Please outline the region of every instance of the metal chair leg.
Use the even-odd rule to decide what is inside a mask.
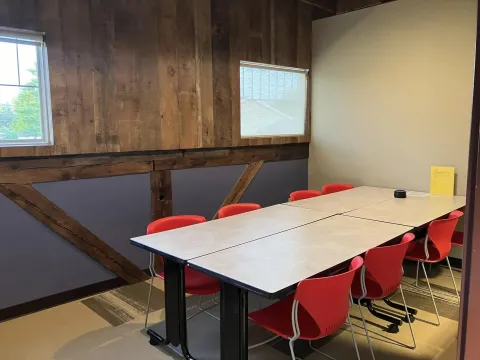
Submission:
[[[295,339],[293,338],[289,340],[289,344],[292,360],[298,360],[298,359],[295,355],[294,349],[294,345]]]
[[[417,264],[416,275],[416,279],[415,286],[418,287],[419,273],[420,262],[418,260]]]
[[[405,308],[406,316],[408,320],[409,325],[411,334],[412,335],[413,345],[412,349],[416,349],[416,341],[412,325],[410,317],[410,312],[405,299],[402,286],[400,285],[399,287],[403,301]]]
[[[446,258],[447,262],[450,272],[455,289],[458,300],[460,303],[460,297],[456,283],[452,268],[450,264],[449,258],[447,256]]]
[[[424,262],[422,262],[422,267],[425,277],[430,293],[432,301],[434,305],[435,310],[438,322],[438,324],[434,324],[438,326],[440,325],[440,319],[438,311],[434,297],[433,292],[431,288],[427,273],[425,267]]]
[[[363,325],[366,335],[372,357],[373,360],[375,360],[375,356],[373,351],[373,347],[371,341],[368,330],[364,315],[363,316],[362,306],[359,300],[358,305],[359,309]]]
[[[148,298],[147,302],[146,315],[144,327],[146,329],[148,325],[148,320],[150,305],[152,289],[153,285],[154,277],[152,276],[151,278],[149,290]]]
[[[357,359],[360,360],[360,355],[357,343],[355,338],[354,331],[353,327],[351,323],[350,315],[348,312],[348,316],[347,318],[351,333],[352,333],[352,337],[354,344],[357,356]]]
[[[152,289],[155,276],[154,262],[155,260],[154,255],[151,251],[149,254],[149,268],[151,276],[148,298],[147,302],[146,315],[144,327],[146,329],[148,325],[148,320],[150,305]]]

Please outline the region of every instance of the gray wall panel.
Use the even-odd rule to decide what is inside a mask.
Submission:
[[[113,278],[113,274],[50,230],[8,199],[0,195],[0,223],[4,247],[0,254],[0,309]],[[149,174],[36,184],[35,188],[115,249],[142,268],[148,267],[148,256],[145,252],[130,245],[129,238],[143,234],[150,220],[150,187]],[[244,165],[222,167],[179,170],[172,172],[174,214],[199,214],[211,219],[245,168]],[[285,202],[291,191],[307,188],[307,160],[290,161],[264,164],[242,199],[243,202],[256,202],[264,206]]]
[[[245,168],[243,164],[238,166],[188,169],[174,171],[172,175],[174,207],[174,214],[198,214],[204,216],[208,219],[212,218]],[[288,201],[289,194],[293,191],[308,188],[308,159],[265,163],[252,182],[240,202],[255,202],[264,206],[268,206]]]
[[[264,207],[280,203],[287,202],[291,192],[303,189],[308,189],[308,159],[297,160],[278,162],[265,163],[251,183],[241,200],[243,202],[251,202],[258,203]]]
[[[187,214],[202,215],[208,220],[212,219],[218,209],[246,167],[245,165],[230,166],[177,170],[172,172],[173,196],[173,213],[176,215]]]
[[[129,238],[146,233],[146,228],[151,219],[150,201],[150,174],[140,174],[114,177],[35,184],[35,188],[104,241],[133,262],[142,269],[148,268],[148,255],[144,251],[129,244]]]
[[[102,266],[92,260],[27,213],[4,196],[0,196],[0,221],[2,249],[0,253],[0,308],[4,308],[51,295],[56,293],[73,289],[113,278],[113,274]]]

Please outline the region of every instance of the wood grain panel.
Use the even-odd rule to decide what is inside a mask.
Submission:
[[[115,0],[0,0],[0,26],[4,26],[45,32],[48,47],[55,145],[42,147],[17,147],[0,149],[0,157],[18,157],[205,148],[294,143],[309,141],[308,134],[304,137],[261,138],[246,140],[240,138],[239,61],[247,60],[306,68],[310,68],[312,6],[296,0]]]
[[[219,147],[228,146],[232,140],[231,136],[232,128],[232,89],[230,81],[230,26],[229,5],[224,0],[211,0],[212,18],[212,56],[213,78],[214,97],[213,101],[214,111],[214,144]]]
[[[196,45],[196,78],[197,104],[198,127],[199,125],[198,140],[199,147],[214,147],[214,126],[213,103],[213,86],[212,47],[211,24],[211,0],[194,0],[195,14],[195,37],[197,38]]]
[[[47,159],[21,160],[6,160],[0,161],[0,184],[29,184],[43,182],[57,181],[145,173],[157,170],[165,170],[236,165],[259,161],[281,161],[303,159],[308,158],[309,152],[308,144],[292,144],[287,146],[270,146],[238,148],[182,151],[170,152],[157,152],[140,155],[126,155],[71,157],[67,158],[55,157]]]
[[[158,46],[159,54],[158,58],[160,93],[160,121],[161,125],[160,136],[160,146],[164,149],[176,149],[180,148],[180,128],[178,102],[178,67],[176,43],[177,43],[177,26],[176,19],[177,15],[176,0],[165,0],[159,2],[160,8],[158,27],[159,39]]]
[[[91,23],[92,33],[96,35],[92,37],[93,76],[94,78],[92,92],[94,103],[95,152],[105,153],[112,150],[106,145],[110,143],[109,129],[108,124],[113,118],[113,110],[115,103],[116,91],[116,87],[113,80],[114,36],[114,22],[113,9],[107,6],[105,2],[91,2]],[[56,129],[54,126],[54,136]]]

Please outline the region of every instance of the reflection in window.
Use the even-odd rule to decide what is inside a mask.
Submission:
[[[241,137],[270,136],[304,135],[307,104],[307,78],[308,70],[282,67],[271,65],[247,62],[241,62],[240,67],[241,126]]]
[[[47,52],[43,34],[33,32],[0,27],[0,146],[52,145],[50,90],[48,76]]]

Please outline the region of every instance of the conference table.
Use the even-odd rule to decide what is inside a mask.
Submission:
[[[409,192],[407,199],[393,199],[393,189],[359,187],[347,191],[305,200],[277,205],[232,217],[132,239],[130,243],[164,257],[165,271],[166,339],[150,329],[148,335],[160,342],[180,346],[185,357],[192,360],[187,344],[185,301],[184,266],[189,266],[196,270],[218,278],[221,282],[221,328],[220,351],[222,360],[248,360],[247,343],[248,291],[269,298],[280,298],[294,290],[298,282],[329,269],[367,251],[397,238],[416,227],[427,223],[465,205],[465,197],[433,196],[425,193]]]
[[[251,212],[168,231],[139,237],[131,239],[131,244],[162,256],[164,264],[165,287],[166,339],[152,329],[146,330],[152,342],[167,344],[181,347],[182,352],[187,359],[194,359],[189,353],[187,344],[185,287],[184,278],[184,269],[189,260],[237,246],[317,221],[335,215],[331,212],[276,205]]]
[[[352,211],[345,213],[346,216],[405,225],[415,227],[419,227],[445,215],[453,211],[461,208],[465,206],[466,200],[464,196],[450,196],[432,195],[419,193],[411,195],[406,199],[392,199],[388,201],[378,203]]]

